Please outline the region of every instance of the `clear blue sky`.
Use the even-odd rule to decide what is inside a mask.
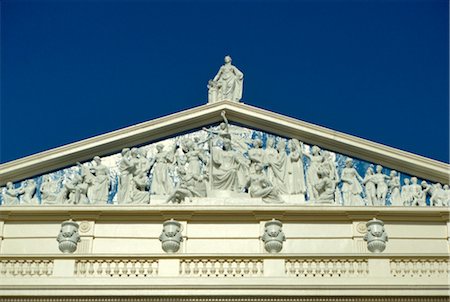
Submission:
[[[5,162],[202,104],[207,101],[207,81],[215,75],[226,54],[231,54],[235,65],[244,72],[244,102],[273,111],[445,162],[449,162],[449,15],[448,0],[404,1],[236,1],[232,2],[212,1],[22,1],[2,0],[1,5],[1,43],[0,162]]]

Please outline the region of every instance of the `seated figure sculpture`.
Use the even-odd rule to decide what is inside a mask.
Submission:
[[[255,170],[254,173],[250,174],[247,184],[248,191],[251,197],[258,197],[262,198],[262,201],[266,203],[283,203],[279,195],[277,188],[275,188],[263,171],[263,166],[260,164],[255,164],[254,167]]]

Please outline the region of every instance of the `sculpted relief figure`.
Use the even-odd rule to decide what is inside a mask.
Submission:
[[[155,163],[152,172],[151,193],[157,195],[168,195],[173,192],[174,187],[173,182],[169,174],[171,167],[175,160],[175,156],[176,144],[175,144],[168,150],[164,152],[164,145],[160,144],[156,145],[157,152],[155,156]]]
[[[410,179],[406,178],[404,180],[404,184],[401,189],[401,196],[402,202],[404,206],[411,206],[412,202],[412,194],[410,182]]]
[[[372,179],[375,182],[376,186],[376,199],[374,203],[374,205],[378,206],[382,206],[385,205],[386,197],[388,190],[388,186],[386,182],[386,180],[390,179],[388,176],[383,174],[382,171],[383,167],[377,164],[376,168],[376,172]]]
[[[3,194],[3,200],[5,205],[19,205],[19,196],[24,193],[23,189],[21,188],[16,189],[14,186],[15,185],[11,182],[8,182],[6,185],[6,189]]]
[[[231,141],[226,138],[223,142],[223,147],[213,147],[212,154],[212,179],[213,189],[222,190],[227,190],[231,191],[238,192],[239,187],[238,176],[238,170],[239,164],[238,157],[231,147]]]
[[[343,205],[350,206],[357,206],[364,205],[361,195],[362,191],[361,181],[362,182],[364,181],[353,166],[353,160],[349,158],[345,162],[345,167],[342,172],[341,177],[342,187],[341,189],[343,197]]]
[[[53,181],[49,175],[44,175],[42,181],[41,188],[40,186],[41,200],[42,204],[54,204],[58,203],[58,198],[59,184],[57,181]]]
[[[318,197],[318,193],[315,186],[319,181],[318,170],[324,159],[318,146],[313,146],[311,149],[311,154],[309,155],[305,153],[305,157],[309,158],[310,162],[307,172],[306,178],[307,182],[307,189],[308,195],[310,200],[316,200]]]
[[[230,56],[226,56],[224,59],[224,64],[219,70],[217,74],[212,81],[209,81],[208,86],[209,90],[208,94],[209,98],[208,102],[211,103],[223,100],[228,100],[238,102],[242,99],[243,81],[243,73],[231,64],[232,60]]]
[[[401,206],[402,204],[402,200],[400,190],[400,178],[401,177],[397,176],[397,171],[393,170],[392,170],[390,174],[390,179],[388,183],[391,205],[394,206]]]
[[[36,205],[39,204],[39,200],[37,199],[36,192],[36,182],[32,179],[28,179],[22,183],[22,187],[23,193],[21,201],[22,204],[32,205]]]
[[[286,183],[288,194],[305,194],[306,192],[305,178],[304,173],[304,169],[302,157],[303,154],[302,149],[302,144],[296,139],[290,139],[288,145],[290,152],[287,161],[287,179]]]
[[[323,165],[319,167],[318,174],[318,181],[315,185],[315,188],[318,194],[318,198],[314,201],[317,203],[325,203],[330,204],[334,202],[335,198],[336,185],[337,183],[334,178],[330,176],[330,170]]]
[[[372,167],[369,167],[366,171],[363,181],[363,182],[365,189],[366,197],[366,201],[367,205],[375,205],[377,197],[376,196],[376,184],[374,178],[374,174],[375,174]]]
[[[248,191],[251,197],[258,198],[262,198],[263,202],[268,203],[281,203],[283,202],[280,197],[277,188],[273,186],[273,185],[263,171],[263,166],[260,164],[255,164],[255,169],[254,173],[250,174],[248,180],[247,185]]]
[[[131,159],[131,150],[128,148],[124,148],[121,153],[122,158],[119,164],[119,176],[117,196],[117,201],[119,204],[128,202],[131,198],[131,193],[133,173],[135,168]]]
[[[266,148],[264,151],[263,163],[267,168],[267,177],[274,187],[275,186],[280,193],[285,193],[287,190],[285,185],[286,163],[287,159],[285,147],[285,143],[282,139],[279,143],[276,150],[274,147],[274,140],[272,137],[268,137],[266,144]]]
[[[88,190],[88,194],[89,200],[91,204],[106,204],[108,200],[108,196],[110,184],[109,175],[109,170],[106,166],[102,164],[101,158],[95,155],[94,160],[95,165],[91,166],[89,170],[92,176],[91,180],[91,184]]]

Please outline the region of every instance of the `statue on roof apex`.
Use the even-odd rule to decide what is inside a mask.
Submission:
[[[232,60],[230,56],[226,56],[224,59],[224,65],[220,67],[218,72],[214,79],[208,82],[208,103],[214,103],[219,101],[226,100],[237,102],[241,100],[242,96],[243,86],[243,73],[231,64]]]

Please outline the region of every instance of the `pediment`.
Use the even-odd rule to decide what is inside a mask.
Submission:
[[[449,165],[410,153],[308,123],[245,104],[228,101],[221,101],[190,109],[64,146],[6,163],[0,166],[0,177],[2,186],[7,182],[16,182],[15,188],[20,186],[19,182],[25,179],[36,179],[38,184],[42,183],[42,176],[49,175],[54,178],[70,178],[72,174],[80,173],[77,162],[85,163],[89,166],[93,156],[99,156],[111,172],[111,188],[108,199],[109,203],[117,202],[117,184],[120,173],[119,168],[122,148],[139,147],[149,159],[155,157],[157,144],[162,144],[167,149],[186,138],[202,141],[207,138],[207,132],[201,128],[217,129],[218,123],[222,121],[221,112],[225,110],[235,142],[240,136],[242,148],[237,150],[248,160],[248,150],[252,148],[252,139],[260,137],[265,145],[267,138],[273,138],[276,145],[281,141],[288,143],[291,138],[304,143],[303,150],[305,154],[303,161],[305,175],[310,164],[308,157],[314,145],[330,153],[338,173],[341,174],[347,159],[352,158],[357,171],[363,178],[367,168],[379,165],[383,166],[383,174],[389,175],[392,170],[399,171],[399,179],[417,177],[418,181],[437,182],[448,184],[449,172]],[[208,153],[209,146],[206,142],[201,147]],[[175,186],[178,175],[172,175]],[[151,182],[153,172],[148,175]],[[294,198],[294,203],[302,199]],[[336,202],[343,204],[341,200]]]

